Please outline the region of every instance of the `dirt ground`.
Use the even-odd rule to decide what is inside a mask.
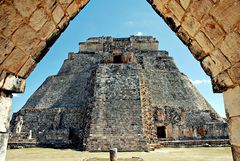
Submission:
[[[229,147],[217,148],[212,148],[164,148],[158,149],[154,151],[148,152],[119,152],[118,155],[119,158],[125,158],[140,157],[144,159],[144,161],[232,161],[231,150]],[[41,148],[31,148],[27,149],[12,149],[7,151],[7,157],[6,161],[83,161],[84,159],[95,158],[108,158],[110,153],[106,153],[100,152],[99,153],[81,152],[77,151],[68,149],[64,150],[55,149]],[[97,160],[100,161],[102,160]]]

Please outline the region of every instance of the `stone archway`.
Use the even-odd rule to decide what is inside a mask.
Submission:
[[[214,92],[224,92],[225,107],[229,125],[230,136],[233,154],[235,160],[240,160],[240,129],[238,125],[240,121],[240,108],[238,107],[240,103],[240,71],[240,12],[240,0],[147,0],[153,8],[165,21],[189,49],[193,55],[201,64],[204,70],[211,78]],[[1,155],[0,160],[4,160],[6,146],[7,144],[7,134],[9,126],[9,115],[11,107],[11,103],[12,93],[24,92],[25,80],[55,41],[68,25],[71,19],[87,4],[89,0],[14,0],[2,0],[0,3],[0,90],[0,117],[0,138],[1,148],[0,146]]]

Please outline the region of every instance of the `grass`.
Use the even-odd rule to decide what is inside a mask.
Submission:
[[[121,158],[116,161],[141,161],[141,160],[134,158]],[[109,161],[109,158],[94,158],[93,159],[89,159],[86,161]]]
[[[202,148],[164,148],[158,149],[154,151],[148,152],[119,152],[118,155],[119,158],[125,158],[140,157],[144,159],[144,161],[232,161],[231,150],[229,147],[214,148],[208,147],[204,147]],[[40,148],[31,148],[27,149],[12,149],[7,151],[7,157],[6,161],[83,161],[83,159],[94,158],[108,158],[110,153],[101,152],[97,153],[83,152],[67,149],[63,150],[56,149]],[[108,161],[108,159],[101,160],[97,159],[93,160],[94,161]],[[123,161],[122,159],[118,161]]]

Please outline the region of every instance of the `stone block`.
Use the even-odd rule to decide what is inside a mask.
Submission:
[[[66,9],[68,10],[66,10],[69,16],[72,17],[76,15],[78,13],[79,9],[77,3],[75,1]]]
[[[199,42],[194,41],[193,40],[189,46],[188,45],[189,49],[193,55],[197,60],[201,60],[209,54],[205,52],[201,49],[203,48],[197,43]]]
[[[180,3],[182,7],[186,10],[187,9],[189,5],[191,0],[180,0]]]
[[[16,45],[18,47],[23,50],[23,51],[29,55],[30,55],[36,51],[34,50],[39,43],[40,41],[38,37],[37,36],[36,32],[29,26],[25,24],[19,27],[17,31],[13,34],[12,39],[12,40]]]
[[[36,66],[36,62],[30,57],[29,58],[23,66],[18,73],[18,77],[19,76],[23,78],[27,78]]]
[[[62,30],[66,27],[67,27],[70,21],[70,17],[65,17],[59,22],[58,27],[61,31]]]
[[[13,93],[20,93],[24,92],[26,83],[26,80],[21,78],[19,78],[14,75],[10,75],[12,74],[8,75],[7,76],[4,83],[2,87],[1,87],[3,90],[10,91]]]
[[[48,16],[43,8],[39,8],[41,9],[37,9],[32,15],[30,19],[30,24],[34,29],[35,30],[37,31],[41,29],[44,24],[45,24],[48,19]]]
[[[229,74],[233,82],[237,84],[240,84],[240,62],[238,63],[237,63],[230,68],[229,70]]]
[[[240,120],[240,116],[235,116],[237,117],[230,117],[228,121],[228,124],[230,136],[231,144],[234,145],[240,146],[240,137],[239,132],[240,134],[240,128],[239,124]],[[237,107],[239,107],[238,105]]]
[[[34,61],[39,62],[43,57],[46,53],[47,52],[43,50],[46,48],[46,42],[45,41],[41,41],[38,45],[36,52],[37,50],[37,52],[33,54],[35,55],[31,55],[33,60],[36,60]]]
[[[14,7],[6,3],[4,3],[0,5],[0,29],[6,37],[10,36],[20,25],[22,22],[22,17],[19,15]]]
[[[165,21],[168,25],[173,31],[177,31],[175,30],[180,26],[180,22],[172,12],[167,8],[165,8],[163,12],[165,13],[165,20],[164,18]]]
[[[49,21],[45,23],[43,27],[42,27],[38,33],[39,36],[41,40],[45,40],[49,39],[54,32],[54,31],[56,28],[56,27],[53,21],[51,20],[49,20]]]
[[[203,27],[203,29],[202,30],[213,44],[214,45],[215,45],[221,40],[222,40],[225,34],[225,33],[214,19],[211,17],[206,16],[202,21]]]
[[[64,16],[64,12],[61,6],[59,4],[54,10],[52,14],[54,20],[56,24],[58,24]]]
[[[17,48],[16,47],[3,63],[1,66],[1,69],[6,70],[13,73],[17,73],[23,65],[27,60],[28,59],[28,55],[19,49]]]
[[[221,43],[220,48],[220,49],[223,53],[228,59],[232,64],[233,64],[239,61],[240,59],[240,47],[239,49],[240,43],[240,34],[239,34],[235,32],[232,32],[228,34],[223,42]]]
[[[68,8],[68,7],[71,3],[73,0],[59,0],[59,2],[63,8],[64,9]]]
[[[206,53],[210,53],[214,48],[214,47],[210,41],[203,32],[202,33],[201,31],[197,33],[195,37],[196,40],[202,48]]]
[[[216,92],[223,92],[227,90],[228,88],[233,87],[234,84],[233,83],[227,71],[226,69],[226,71],[219,73],[216,77],[215,76],[212,80],[213,91]]]
[[[208,13],[209,11],[213,6],[213,2],[212,2],[209,0],[196,0],[192,1],[189,7],[191,15],[192,14],[199,22],[202,19],[204,15]]]
[[[240,18],[239,12],[240,8],[240,2],[237,0],[222,0],[211,10],[210,14],[215,17],[215,18],[222,26],[226,32],[230,32],[232,28],[236,25],[237,22],[239,22]]]
[[[179,37],[182,42],[188,46],[191,44],[191,40],[189,36],[186,32],[182,27],[178,27],[178,29],[176,33],[178,37]]]
[[[176,2],[176,0],[171,0],[168,4],[167,6],[170,10],[176,17],[180,22],[185,12],[184,10],[179,3]]]
[[[240,106],[239,108],[240,102],[240,87],[238,86],[237,86],[233,88],[230,88],[226,91],[223,93],[224,98],[224,102],[227,115],[229,118],[238,116],[239,118],[240,114]],[[239,130],[238,134],[240,132]]]
[[[183,28],[186,32],[187,30],[187,32],[190,36],[194,36],[197,32],[200,27],[200,22],[199,24],[198,20],[188,13],[184,18],[183,16],[182,25]]]
[[[163,11],[163,10],[168,1],[169,0],[151,0],[153,1],[148,0],[150,4],[151,2],[152,4],[152,6],[157,10],[162,13],[161,14],[164,12]]]
[[[215,63],[218,71],[219,73],[229,68],[230,66],[231,68],[231,64],[230,63],[222,53],[219,49],[217,49],[213,51],[210,55],[210,56]]]
[[[30,16],[37,8],[37,6],[42,2],[38,0],[14,0],[14,5],[15,7],[18,11],[23,17],[30,17]]]
[[[3,36],[1,34],[0,36],[0,52],[1,50],[0,59],[0,64],[2,63],[13,49],[14,48],[14,44],[9,40]]]
[[[214,77],[219,73],[218,68],[215,63],[210,56],[206,56],[208,57],[205,57],[201,63],[202,68],[203,68],[207,75],[210,75]]]
[[[57,4],[57,0],[46,0],[42,1],[42,4],[47,12],[50,13],[52,13],[53,9],[55,8]]]
[[[0,106],[1,104],[0,109],[1,110],[0,117],[0,133],[4,133],[8,132],[10,123],[10,117],[12,105],[12,96],[10,95],[6,95],[2,92],[1,91],[0,100]]]

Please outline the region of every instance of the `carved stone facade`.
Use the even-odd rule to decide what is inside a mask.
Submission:
[[[94,151],[107,151],[111,148],[115,147],[120,151],[148,151],[149,144],[157,144],[163,141],[190,140],[203,140],[228,139],[227,124],[214,110],[200,94],[185,75],[180,72],[172,59],[167,52],[158,50],[158,41],[154,38],[150,36],[138,37],[132,36],[128,38],[120,38],[104,37],[90,38],[85,42],[80,44],[80,53],[69,53],[68,59],[64,63],[57,75],[48,77],[47,79],[31,97],[20,111],[14,114],[11,123],[10,145],[14,143],[24,144],[24,141],[28,143],[28,139],[22,140],[21,133],[24,134],[31,132],[32,138],[36,140],[35,144],[44,146],[67,147],[76,147],[83,150]]]

